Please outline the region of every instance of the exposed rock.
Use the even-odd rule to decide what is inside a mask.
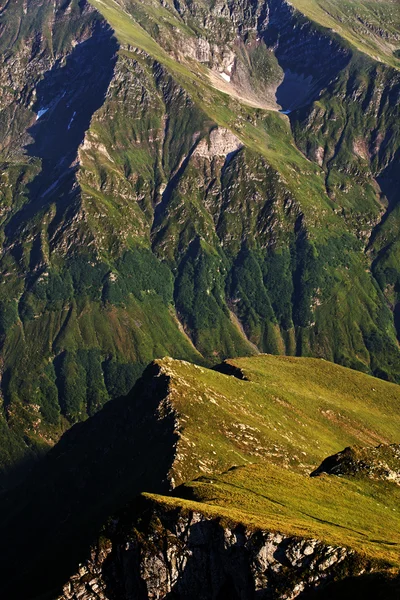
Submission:
[[[209,136],[209,139],[203,139],[198,145],[194,153],[195,156],[211,159],[215,157],[226,156],[239,150],[243,145],[237,137],[227,129],[221,128],[217,128],[212,130]]]
[[[371,157],[366,143],[365,140],[361,139],[355,139],[353,143],[353,149],[356,155],[365,160],[369,160]]]
[[[361,560],[355,553],[343,547],[331,547],[317,540],[292,537],[269,531],[249,529],[239,524],[224,523],[218,518],[207,516],[201,512],[169,507],[147,499],[141,499],[142,505],[135,516],[135,509],[131,508],[114,521],[102,540],[93,548],[88,559],[64,586],[63,591],[57,600],[110,600],[116,598],[120,600],[160,600],[166,598],[207,600],[219,598],[240,599],[263,598],[287,600],[299,597],[301,593],[318,589],[329,581],[345,577],[350,571],[355,574],[363,570],[369,571],[373,565]]]
[[[400,444],[395,444],[387,445],[381,444],[375,448],[371,447],[364,448],[356,447],[347,447],[342,451],[325,459],[322,463],[310,476],[317,476],[326,473],[331,475],[344,476],[349,475],[353,476],[360,475],[375,479],[391,481],[400,485]]]
[[[201,38],[197,39],[190,38],[185,41],[184,47],[185,57],[189,57],[194,59],[200,62],[206,63],[210,61],[211,55],[211,50],[210,43],[205,39]]]
[[[315,159],[319,166],[322,166],[324,161],[325,151],[323,147],[321,146],[319,146],[315,151]]]

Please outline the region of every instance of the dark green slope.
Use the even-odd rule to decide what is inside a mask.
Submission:
[[[357,56],[317,101],[294,116],[292,123],[297,145],[313,160],[317,160],[325,171],[327,192],[338,206],[348,227],[355,231],[362,240],[371,265],[372,272],[386,298],[387,305],[396,316],[398,311],[397,208],[399,197],[399,111],[400,77],[398,71],[375,64],[364,56]],[[395,316],[396,328],[398,323]]]
[[[168,355],[210,365],[226,357],[262,352],[318,356],[394,381],[400,381],[400,356],[397,339],[397,271],[398,73],[395,59],[377,63],[352,30],[339,36],[298,3],[304,15],[282,1],[228,3],[156,2],[94,2],[10,2],[0,14],[2,56],[0,110],[1,285],[0,290],[1,382],[4,428],[11,432],[0,463],[5,467],[17,458],[49,447],[68,426],[96,412],[106,400],[127,393],[151,359]],[[277,108],[293,109],[289,116],[279,114]]]

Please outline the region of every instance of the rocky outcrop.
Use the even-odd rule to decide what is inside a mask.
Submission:
[[[388,445],[382,444],[374,448],[347,447],[342,451],[325,459],[322,463],[310,476],[316,476],[325,474],[340,476],[364,476],[374,479],[390,481],[400,485],[400,444],[394,444]]]
[[[223,128],[217,128],[212,130],[209,136],[209,139],[204,139],[199,143],[194,152],[194,156],[211,159],[215,157],[225,156],[234,153],[244,146],[237,137],[228,130]]]
[[[306,592],[322,588],[327,582],[372,569],[372,565],[344,547],[332,547],[314,539],[305,539],[259,529],[254,529],[206,515],[197,510],[182,509],[145,499],[136,515],[132,509],[117,518],[98,544],[92,548],[90,558],[80,566],[79,571],[66,583],[58,600],[151,600],[171,598],[182,600],[241,599],[270,599],[291,600]]]

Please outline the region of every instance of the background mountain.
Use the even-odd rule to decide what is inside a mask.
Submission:
[[[71,424],[94,414],[109,399],[126,394],[152,358],[169,355],[207,366],[229,357],[269,353],[320,357],[396,382],[400,382],[398,229],[399,149],[399,11],[394,1],[345,3],[332,0],[195,1],[119,0],[3,0],[0,9],[0,146],[1,266],[0,307],[2,419],[1,463],[3,471],[49,448]]]

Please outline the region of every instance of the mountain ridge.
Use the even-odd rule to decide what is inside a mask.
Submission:
[[[204,6],[181,7],[182,17],[172,5],[105,2],[97,6],[103,16],[87,3],[56,4],[55,19],[46,1],[40,10],[29,2],[26,15],[20,2],[2,11],[3,41],[10,44],[4,68],[2,111],[5,119],[14,111],[14,132],[1,130],[3,230],[1,325],[3,351],[2,386],[10,449],[2,461],[6,469],[11,455],[21,458],[46,451],[73,422],[87,418],[108,399],[127,393],[150,360],[166,354],[210,365],[233,355],[251,355],[258,351],[294,355],[315,355],[395,381],[400,377],[400,358],[397,339],[396,163],[399,77],[393,68],[362,54],[333,32],[307,19],[285,2],[218,4],[212,9],[224,25],[217,31]],[[213,88],[207,73],[213,70],[222,82],[258,98],[288,96],[291,88],[305,90],[302,103],[287,115],[251,107]],[[228,146],[217,149],[212,140],[228,131],[239,140],[236,154]],[[62,84],[68,72],[75,83],[67,95]],[[18,34],[12,33],[17,14],[21,25]],[[340,107],[334,98],[345,97]],[[369,115],[366,126],[361,111]]]
[[[346,541],[392,563],[398,540],[386,540],[383,530],[371,531],[347,506],[360,501],[373,519],[373,502],[385,506],[386,482],[307,482],[303,479],[327,458],[349,447],[397,443],[398,405],[396,384],[400,383],[400,284],[398,226],[400,86],[396,7],[388,1],[343,3],[332,0],[186,2],[119,0],[15,0],[0,7],[0,240],[0,389],[2,398],[0,468],[3,506],[21,537],[27,535],[29,490],[37,486],[37,521],[28,537],[31,561],[21,581],[30,573],[39,593],[44,576],[38,562],[53,551],[54,577],[64,567],[64,584],[104,520],[138,492],[167,493],[170,482],[195,502],[237,515],[248,496],[239,492],[227,503],[227,489],[243,489],[246,476],[254,487],[247,501],[266,494],[264,481],[277,482],[280,468],[282,489],[297,488],[299,505],[306,488],[328,506],[327,515],[308,505],[316,519],[298,514],[287,504],[287,519],[310,540],[310,527],[319,539]],[[170,386],[163,419],[157,420],[150,388],[147,408],[121,400],[145,381]],[[342,523],[324,527],[320,521],[331,521],[328,488],[347,497]],[[75,514],[58,515],[49,502],[67,482]],[[93,510],[94,514],[78,545],[69,538],[68,519],[76,526]],[[395,510],[374,507],[389,532],[397,526]],[[139,484],[137,473],[151,458],[160,470]],[[147,440],[132,417],[159,430],[160,439]],[[283,533],[282,520],[273,502],[262,507]],[[50,493],[43,472],[61,466]],[[87,502],[85,477],[99,494],[92,506]],[[70,562],[62,563],[61,538],[74,554]],[[110,457],[104,456],[96,426],[109,443]],[[19,565],[19,550],[15,547],[5,563]],[[178,403],[192,385],[193,402]],[[177,434],[178,407],[187,419]],[[103,480],[97,449],[111,480]],[[120,433],[108,425],[104,413],[121,426]],[[93,474],[85,463],[93,445]],[[200,406],[209,409],[215,421],[198,412]],[[73,448],[82,431],[81,454]],[[252,505],[243,512],[257,521]],[[271,523],[257,523],[266,532]],[[128,422],[119,423],[125,409]],[[313,431],[308,443],[304,430]],[[249,389],[249,401],[240,396]]]
[[[397,386],[318,359],[260,356],[228,361],[236,370],[236,377],[182,361],[162,359],[149,366],[129,396],[111,402],[85,422],[74,425],[34,468],[22,483],[0,495],[0,507],[7,516],[0,524],[3,537],[9,540],[7,555],[2,557],[1,591],[9,598],[55,598],[90,555],[92,545],[101,544],[94,552],[99,558],[98,575],[102,572],[107,535],[114,539],[114,523],[121,521],[121,533],[114,540],[123,547],[141,525],[141,516],[157,514],[174,528],[174,515],[193,510],[209,528],[215,525],[222,535],[219,522],[235,523],[256,532],[282,535],[290,546],[304,540],[315,540],[322,553],[330,553],[329,547],[343,548],[343,560],[349,555],[349,567],[338,579],[351,573],[353,562],[358,575],[370,563],[372,569],[392,574],[398,571],[398,515],[396,510],[400,487],[380,477],[376,480],[309,476],[324,458],[350,444],[366,445],[379,441],[396,439],[399,418]],[[74,580],[79,589],[87,583],[84,570]],[[169,535],[161,527],[160,540]],[[302,566],[295,578],[305,576]],[[334,390],[331,379],[341,382]],[[119,575],[111,576],[116,586]],[[327,566],[327,579],[333,575]],[[18,540],[24,539],[23,551]]]

